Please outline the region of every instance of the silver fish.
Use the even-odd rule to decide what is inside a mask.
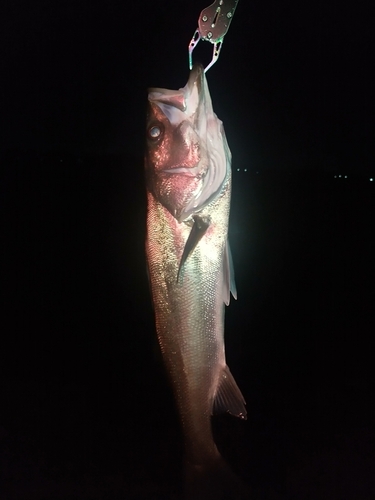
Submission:
[[[146,250],[158,339],[165,364],[171,380],[180,416],[185,441],[187,498],[222,498],[222,483],[233,483],[234,476],[224,462],[214,442],[211,427],[211,414],[221,412],[227,412],[246,419],[245,401],[226,363],[224,344],[224,304],[229,304],[230,291],[236,297],[229,247],[227,238],[231,188],[231,155],[221,122],[214,113],[203,67],[197,64],[192,70],[186,86],[180,90],[150,89],[148,94],[147,145],[145,163],[148,204]]]

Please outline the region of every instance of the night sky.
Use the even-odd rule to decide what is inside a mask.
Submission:
[[[208,4],[178,0],[131,2],[14,0],[0,9],[2,131],[0,141],[2,228],[2,331],[0,347],[0,498],[30,500],[80,499],[181,500],[182,441],[174,403],[157,348],[144,252],[146,206],[143,165],[147,87],[183,88],[189,75],[187,46],[197,26],[198,13]],[[226,346],[228,363],[247,401],[248,419],[245,423],[225,416],[214,419],[215,438],[225,458],[249,486],[254,500],[367,500],[375,497],[374,299],[375,256],[374,77],[374,16],[370,6],[330,2],[240,0],[217,63],[207,73],[214,110],[223,122],[232,153],[233,185],[229,234],[239,296],[226,310]],[[193,58],[207,64],[211,57],[212,45],[201,41]]]

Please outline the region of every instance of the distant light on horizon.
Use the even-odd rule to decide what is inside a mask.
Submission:
[[[375,179],[371,178],[368,180],[372,181]]]

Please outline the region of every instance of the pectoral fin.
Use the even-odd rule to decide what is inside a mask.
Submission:
[[[221,374],[216,394],[214,400],[213,409],[213,413],[216,414],[228,412],[233,415],[243,419],[247,419],[247,412],[245,406],[245,401],[242,394],[235,381],[228,367],[226,365]]]
[[[199,216],[193,216],[194,223],[192,227],[191,231],[185,245],[182,257],[180,263],[177,278],[177,282],[182,281],[182,273],[183,267],[188,257],[192,253],[196,246],[207,230],[209,226],[209,220],[206,219]]]
[[[234,298],[237,299],[237,292],[235,283],[233,262],[229,244],[227,240],[224,251],[223,264],[224,268],[223,269],[224,276],[223,283],[223,297],[225,305],[229,305],[230,299],[230,292]]]

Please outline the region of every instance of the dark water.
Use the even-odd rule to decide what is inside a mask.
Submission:
[[[141,158],[87,157],[12,151],[2,158],[3,241],[2,252],[2,329],[0,355],[0,498],[5,500],[106,499],[180,499],[182,448],[179,427],[170,390],[156,349],[153,320],[143,251],[145,206]],[[323,500],[355,500],[375,498],[374,301],[374,185],[365,175],[342,178],[318,170],[234,172],[230,235],[239,298],[227,310],[226,342],[228,363],[247,401],[248,419],[245,423],[225,416],[215,418],[213,423],[216,440],[225,458],[250,487],[254,499]]]

